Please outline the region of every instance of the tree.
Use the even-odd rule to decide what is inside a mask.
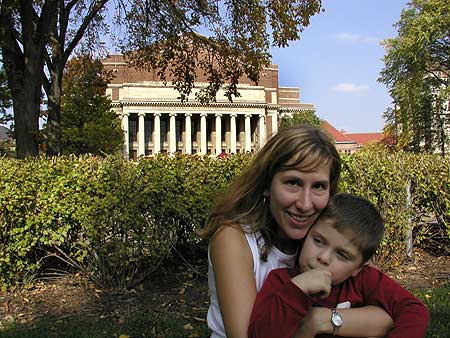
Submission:
[[[7,85],[7,78],[6,73],[2,65],[0,69],[0,124],[3,124],[11,121],[12,119],[12,115],[7,111],[11,106],[11,94],[9,89]]]
[[[185,100],[194,86],[197,68],[202,70],[210,84],[197,98],[203,102],[213,100],[219,88],[226,83],[227,97],[238,96],[237,83],[243,75],[257,82],[261,69],[270,62],[269,46],[286,47],[290,41],[299,39],[300,34],[309,23],[310,17],[321,10],[321,0],[248,0],[242,1],[174,0],[134,0],[130,3],[119,0],[112,5],[109,0],[66,0],[62,1],[2,0],[0,7],[0,45],[12,95],[17,136],[17,153],[19,158],[37,155],[39,136],[38,121],[43,87],[46,93],[48,102],[48,125],[46,139],[49,154],[60,153],[60,104],[63,70],[68,59],[80,42],[98,41],[104,17],[116,17],[115,23],[125,28],[120,40],[120,46],[136,67],[156,70],[163,81],[171,80],[180,92],[180,99]],[[203,36],[195,31],[203,31]],[[112,11],[111,15],[107,15],[107,11]]]
[[[123,144],[124,135],[121,126],[121,122],[116,113],[111,110],[111,100],[105,94],[107,86],[113,75],[105,71],[100,61],[93,59],[89,56],[82,56],[69,60],[63,78],[63,92],[61,110],[61,142],[63,154],[113,154],[118,152]]]
[[[386,120],[385,133],[396,139],[397,147],[417,152],[422,151],[432,152],[439,149],[443,155],[449,143],[447,130],[450,126],[450,117],[448,111],[448,101],[450,97],[450,3],[444,0],[414,0],[409,3],[409,8],[403,10],[399,21],[396,25],[398,29],[398,37],[385,40],[384,44],[386,51],[384,58],[385,65],[380,74],[379,81],[387,85],[393,100],[394,107],[388,108],[384,115]]]
[[[62,73],[67,60],[105,4],[108,0],[78,1],[60,1],[50,0],[42,1],[23,0],[19,1],[11,0],[3,0],[0,6],[0,43],[3,59],[12,96],[16,135],[17,157],[22,158],[29,156],[37,156],[41,136],[39,130],[39,120],[43,86],[46,92],[48,101],[48,124],[50,133],[56,133],[57,139],[59,130],[59,113]],[[49,136],[50,150],[54,148],[53,143],[54,137]]]
[[[291,115],[293,116],[286,115],[282,117],[281,124],[281,128],[302,124],[307,124],[320,127],[321,122],[319,118],[315,113],[314,110],[305,110],[303,111],[297,112],[293,114]]]

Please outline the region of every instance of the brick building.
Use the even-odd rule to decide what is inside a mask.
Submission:
[[[280,87],[278,81],[278,65],[272,65],[264,69],[258,85],[247,79],[242,79],[238,87],[241,96],[229,102],[221,89],[217,95],[217,102],[205,105],[195,100],[195,92],[206,85],[206,79],[199,76],[188,102],[183,103],[178,99],[179,94],[169,81],[165,86],[158,78],[155,71],[142,71],[129,67],[122,55],[112,55],[102,60],[105,69],[114,71],[115,77],[108,87],[107,94],[112,100],[113,108],[122,120],[122,127],[125,133],[124,148],[124,158],[135,159],[140,156],[162,153],[206,154],[217,155],[225,153],[248,152],[260,148],[271,134],[277,132],[279,121],[283,114],[290,114],[304,110],[315,110],[314,105],[300,102],[300,89],[293,87]]]

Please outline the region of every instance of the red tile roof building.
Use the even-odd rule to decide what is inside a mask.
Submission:
[[[348,154],[354,153],[370,143],[379,142],[383,139],[383,133],[347,133],[343,130],[339,131],[327,121],[322,120],[321,126],[329,135],[335,142],[336,149],[340,152]]]

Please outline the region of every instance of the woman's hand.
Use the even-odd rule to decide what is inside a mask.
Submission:
[[[339,328],[338,335],[344,337],[369,337],[385,337],[389,332],[393,325],[393,319],[382,309],[375,306],[365,306],[360,308],[339,309],[339,312],[343,319],[343,326]],[[326,333],[330,334],[334,331],[331,322],[331,310],[327,308],[313,307],[302,321],[293,337],[294,338],[312,338],[319,334]]]
[[[331,317],[331,310],[327,308],[319,307],[312,307],[309,311],[306,317],[303,319],[292,338],[312,338],[319,334],[323,334],[327,333],[331,334],[333,332],[333,328],[330,321]]]

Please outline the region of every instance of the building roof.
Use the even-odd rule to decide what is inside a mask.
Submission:
[[[383,137],[383,133],[353,133],[349,134],[344,134],[358,143],[358,145],[364,146],[372,142],[377,142],[381,141]]]
[[[347,144],[356,143],[360,147],[365,146],[372,142],[380,142],[383,138],[383,133],[379,132],[380,133],[347,133],[342,130],[340,131],[338,130],[328,122],[322,119],[321,123],[321,127],[335,140],[336,144]]]
[[[12,139],[11,138],[9,134],[10,130],[4,126],[0,126],[0,141],[4,141]]]
[[[347,136],[348,135],[339,131],[333,126],[328,122],[322,119],[321,123],[321,127],[334,139],[336,143],[356,143],[356,141]]]

